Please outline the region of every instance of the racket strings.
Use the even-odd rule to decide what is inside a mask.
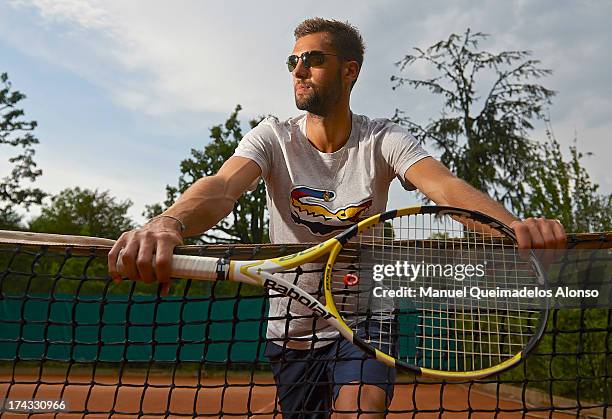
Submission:
[[[453,371],[468,371],[486,368],[511,358],[521,351],[538,330],[541,310],[523,298],[499,297],[495,292],[485,298],[469,297],[470,290],[514,290],[537,284],[537,279],[531,264],[519,257],[514,241],[486,225],[459,215],[412,214],[396,217],[359,234],[346,245],[336,260],[331,280],[332,293],[336,307],[343,318],[355,332],[365,334],[370,345],[407,363],[433,369]],[[359,280],[357,284],[346,283],[347,274],[356,275]],[[435,291],[446,292],[448,297],[439,298],[431,295]],[[467,291],[467,298],[455,297],[459,291]],[[394,296],[388,293],[381,297],[383,291],[394,291]]]

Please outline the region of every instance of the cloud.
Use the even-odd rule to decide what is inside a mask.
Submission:
[[[112,28],[113,18],[100,7],[102,2],[98,1],[90,2],[85,2],[77,0],[63,0],[59,1],[51,0],[10,0],[9,3],[16,8],[32,7],[36,8],[43,20],[50,23],[63,22],[70,21],[85,29],[101,29]]]
[[[225,112],[239,102],[245,102],[253,106],[261,106],[262,96],[271,104],[287,101],[282,80],[288,82],[289,78],[283,63],[291,33],[283,32],[270,25],[262,26],[262,19],[253,19],[253,13],[245,13],[236,6],[224,6],[198,2],[185,3],[182,8],[170,3],[128,2],[94,2],[34,0],[30,2],[21,1],[10,3],[18,9],[36,10],[38,29],[53,27],[51,44],[39,45],[35,52],[56,65],[65,67],[107,90],[113,99],[128,110],[142,112],[155,116],[184,112]],[[272,105],[270,111],[278,111],[280,107]]]

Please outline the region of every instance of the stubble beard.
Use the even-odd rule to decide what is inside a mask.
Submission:
[[[300,110],[306,111],[312,114],[324,117],[328,115],[330,108],[340,100],[341,88],[341,73],[339,71],[335,80],[328,86],[322,89],[318,89],[310,84],[307,93],[299,95],[295,91],[295,99],[296,107]]]

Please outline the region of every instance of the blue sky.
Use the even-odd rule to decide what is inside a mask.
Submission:
[[[607,21],[612,14],[612,3],[588,1],[429,2],[403,1],[355,1],[290,3],[278,1],[264,2],[140,1],[10,0],[0,3],[0,72],[8,72],[14,87],[28,96],[22,103],[28,118],[38,120],[37,136],[40,140],[36,159],[44,173],[38,184],[51,194],[70,186],[109,189],[115,197],[135,201],[130,214],[140,222],[143,205],[163,200],[165,184],[177,182],[179,161],[187,156],[191,148],[201,148],[208,142],[210,126],[223,122],[238,102],[243,106],[242,121],[264,114],[273,114],[283,118],[295,115],[290,78],[283,62],[293,46],[292,29],[306,17],[321,16],[350,21],[360,29],[367,45],[364,67],[352,98],[352,111],[374,117],[391,117],[397,107],[405,110],[415,121],[423,123],[439,114],[439,98],[406,89],[392,91],[389,77],[398,72],[394,64],[415,46],[426,47],[454,32],[463,32],[467,27],[492,35],[481,47],[491,50],[527,49],[555,74],[540,82],[558,92],[549,111],[557,138],[566,148],[577,135],[580,149],[595,153],[584,162],[592,178],[601,185],[601,193],[612,193],[612,174],[606,166],[612,154],[612,76],[609,54],[612,32]],[[405,206],[417,200],[394,184],[389,207]],[[413,68],[412,76],[427,76],[426,68]],[[532,136],[543,139],[543,127],[539,124]],[[7,150],[0,150],[0,164],[5,165]]]

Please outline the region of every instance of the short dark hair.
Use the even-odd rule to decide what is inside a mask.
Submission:
[[[316,17],[314,18],[306,19],[295,28],[294,35],[296,41],[303,37],[314,33],[325,32],[331,34],[331,44],[335,51],[346,59],[357,61],[361,70],[365,48],[364,42],[357,28],[349,23],[336,20],[330,20]]]

